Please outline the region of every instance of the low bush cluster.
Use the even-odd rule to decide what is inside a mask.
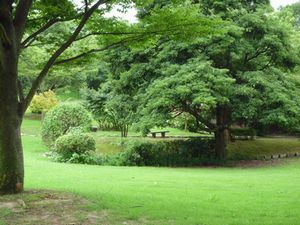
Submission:
[[[58,138],[55,142],[54,151],[66,159],[70,159],[73,155],[74,154],[81,155],[91,151],[95,151],[95,141],[93,137],[88,134],[84,133],[80,131],[72,131],[74,132],[69,132],[66,134]]]
[[[81,155],[74,153],[71,157],[67,159],[55,156],[54,160],[62,162],[103,165],[118,166],[158,166],[173,167],[196,166],[213,163],[218,163],[213,159],[214,149],[214,143],[213,139],[193,138],[192,139],[168,141],[160,141],[156,142],[150,141],[142,141],[126,142],[123,151],[115,154],[103,156],[92,152],[87,152]]]
[[[58,104],[58,101],[54,92],[50,90],[49,91],[43,92],[35,95],[30,105],[29,109],[32,113],[36,113],[39,114],[47,112]]]
[[[94,152],[86,152],[81,154],[75,153],[72,154],[67,157],[58,153],[54,151],[55,152],[51,152],[49,155],[52,160],[56,162],[67,163],[81,164],[96,165],[103,165],[103,157],[102,157]]]
[[[88,111],[82,106],[78,104],[63,104],[55,107],[48,112],[45,116],[42,126],[42,137],[45,144],[52,147],[57,138],[67,133],[70,128],[75,127],[81,127],[83,130],[83,132],[88,131],[92,125],[92,119]]]
[[[44,143],[50,147],[53,151],[51,155],[55,161],[63,162],[80,163],[97,164],[99,162],[93,163],[94,158],[96,158],[92,156],[96,149],[96,144],[94,138],[85,132],[90,129],[92,123],[92,119],[90,115],[86,109],[82,106],[77,104],[64,104],[56,107],[51,110],[47,113],[43,122],[42,129],[42,136]]]
[[[181,140],[168,141],[150,142],[137,142],[129,143],[125,151],[119,153],[118,158],[119,160],[114,161],[118,161],[119,165],[126,166],[168,166],[172,167],[179,166],[195,166],[203,164],[207,162],[211,162],[212,157],[214,152],[214,141],[211,139],[195,138],[191,138],[193,139]]]

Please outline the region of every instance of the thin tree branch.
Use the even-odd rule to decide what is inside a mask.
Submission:
[[[268,63],[260,69],[262,71],[268,68],[269,66],[270,68],[270,64],[271,65],[273,60],[271,58]]]
[[[114,36],[112,35],[118,36],[127,35],[140,34],[144,34],[141,32],[92,32],[94,33],[89,33],[80,37],[79,37],[75,40],[78,41],[86,38],[92,36],[108,35],[110,35]]]
[[[83,15],[84,14],[80,14],[75,16],[74,17],[62,19],[52,19],[47,22],[41,27],[36,31],[29,36],[21,43],[21,47],[24,48],[26,48],[30,46],[36,39],[39,35],[57,23],[62,22],[70,21],[75,19]]]
[[[121,41],[113,43],[104,47],[96,49],[92,49],[86,52],[80,54],[73,57],[72,57],[65,59],[60,60],[55,62],[54,65],[57,65],[67,63],[71,61],[73,61],[81,58],[91,54],[94,53],[103,51],[117,47],[133,41],[141,40],[145,38],[146,37],[136,37],[134,38],[121,40]]]
[[[16,42],[18,46],[18,51],[19,51],[21,44],[20,44],[24,34],[25,28],[26,23],[28,14],[30,9],[32,5],[33,0],[19,0],[19,2],[16,8],[15,18],[14,19],[14,23],[16,38]]]
[[[76,29],[65,43],[61,45],[49,59],[42,70],[37,77],[33,83],[31,88],[22,104],[22,112],[25,113],[25,112],[28,107],[38,88],[48,73],[48,72],[55,62],[58,57],[74,42],[82,30],[86,23],[99,6],[110,0],[98,0],[87,12],[83,14],[83,16]]]
[[[25,44],[27,45],[22,45],[21,48],[24,49],[30,47],[28,46],[33,46],[33,42],[35,42],[36,38],[31,39],[28,43]],[[42,44],[41,43],[41,45],[42,45]]]
[[[257,58],[258,57],[262,54],[266,53],[269,49],[269,47],[267,47],[261,50],[257,50],[255,54],[249,57],[248,58],[248,54],[245,55],[245,63]]]
[[[85,6],[85,12],[89,11],[88,10],[88,0],[84,0]]]
[[[25,39],[21,44],[21,48],[24,48],[30,46],[27,44],[30,44],[35,41],[36,37],[43,32],[49,28],[56,23],[60,21],[61,20],[55,19],[51,20],[50,20],[40,28],[32,34]]]
[[[184,102],[181,102],[183,108],[183,112],[184,111],[190,114],[195,117],[196,120],[199,125],[200,123],[205,125],[210,131],[210,132],[214,131],[217,127],[216,124],[212,123],[209,121],[208,121],[200,115],[198,110],[193,109],[189,104],[183,101]]]
[[[86,38],[90,36],[110,35],[114,35],[118,36],[125,35],[147,35],[164,34],[170,32],[177,31],[179,26],[180,27],[193,26],[200,24],[198,23],[189,23],[185,24],[181,24],[172,26],[170,28],[166,29],[149,31],[145,31],[127,32],[123,32],[119,31],[113,32],[92,32],[77,38],[76,41],[78,41]]]

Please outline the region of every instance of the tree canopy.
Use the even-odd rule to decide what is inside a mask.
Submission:
[[[154,40],[145,43],[141,46],[129,46],[113,50],[105,57],[110,65],[110,73],[103,87],[107,84],[111,90],[105,93],[112,96],[127,95],[132,100],[123,104],[132,104],[132,111],[136,113],[134,124],[146,133],[154,126],[164,126],[171,120],[185,112],[194,117],[196,125],[200,131],[214,132],[216,137],[219,132],[223,133],[220,157],[225,156],[226,137],[229,127],[235,124],[252,127],[263,130],[273,127],[290,131],[298,131],[300,98],[296,94],[299,86],[298,76],[293,74],[299,62],[298,56],[299,52],[292,42],[296,34],[293,28],[291,17],[282,12],[274,12],[268,1],[195,1],[190,5],[199,16],[205,15],[207,20],[218,21],[223,30],[213,35],[198,36],[191,39],[187,37],[177,39],[165,33]],[[172,3],[168,1],[158,1],[139,9],[139,16],[143,24],[144,17],[158,9],[166,11]],[[99,92],[104,91],[100,88]]]

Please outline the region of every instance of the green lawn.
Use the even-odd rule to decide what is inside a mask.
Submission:
[[[35,121],[25,121],[23,128],[23,142],[25,150],[26,184],[26,189],[47,189],[71,192],[92,200],[95,204],[92,208],[98,210],[107,209],[112,210],[114,214],[129,219],[136,219],[141,218],[161,224],[175,224],[236,225],[252,224],[271,225],[295,225],[300,224],[300,160],[290,160],[283,165],[276,167],[252,168],[253,169],[232,168],[154,168],[91,166],[85,165],[61,164],[48,161],[43,155],[46,149],[42,144],[39,136],[32,136],[30,132],[34,133],[34,127],[39,124]]]

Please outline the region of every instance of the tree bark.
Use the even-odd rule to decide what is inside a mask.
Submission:
[[[227,147],[225,131],[224,129],[219,129],[214,133],[215,139],[215,155],[216,159],[218,159],[222,160],[226,159],[227,151],[226,149]]]
[[[8,68],[5,73],[1,67],[0,72],[0,142],[0,194],[18,193],[22,191],[24,185],[23,152],[21,140],[21,135],[20,128],[22,120],[19,111],[19,106],[17,92],[17,80],[12,81],[10,78],[16,76],[8,71],[10,70]]]
[[[8,194],[22,192],[24,184],[23,151],[22,147],[20,130],[21,120],[16,113],[15,109],[15,105],[11,104],[3,108],[2,102],[3,98],[1,93],[0,102],[1,100],[0,119],[0,125],[1,123],[0,132],[0,194]]]
[[[227,145],[229,141],[229,129],[230,123],[229,125],[230,118],[230,114],[229,109],[225,106],[217,106],[216,113],[217,127],[214,133],[215,139],[215,155],[216,159],[223,160],[225,160],[227,156]]]
[[[19,99],[21,95],[18,84],[18,74],[17,70],[18,66],[18,45],[16,41],[20,37],[16,35],[12,13],[12,7],[9,1],[0,1],[0,24],[1,28],[0,35],[0,194],[5,194],[21,192],[23,190],[24,182],[23,152],[22,148],[20,127],[22,122],[22,114],[20,110],[20,106]],[[16,22],[21,30],[24,25],[24,21],[21,20],[22,16]],[[26,15],[26,6],[25,8],[21,15]],[[30,0],[21,2],[23,3],[30,4]]]
[[[4,10],[0,17],[0,21],[6,36],[9,42],[5,43],[0,39],[0,194],[5,194],[21,192],[23,189],[24,180],[23,157],[20,128],[22,121],[22,114],[20,111],[20,107],[19,98],[20,98],[18,86],[17,71],[18,58],[17,47],[15,40],[15,35],[13,25],[8,10]]]

